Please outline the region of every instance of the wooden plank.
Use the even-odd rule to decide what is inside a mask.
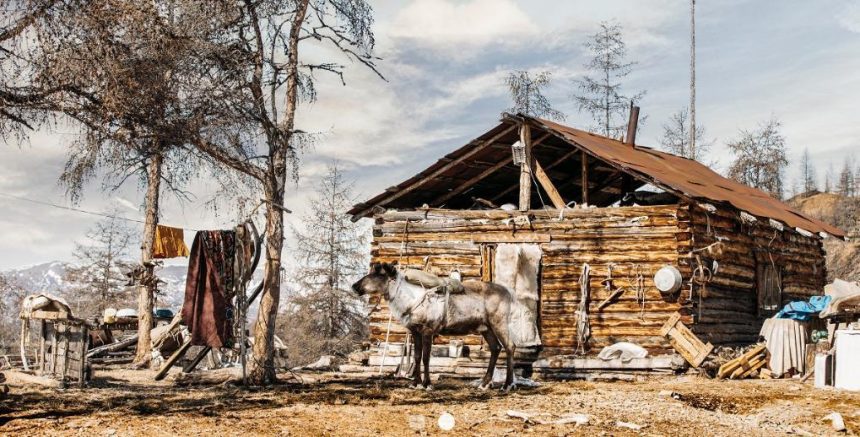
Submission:
[[[512,162],[512,155],[499,162],[489,167],[477,175],[469,179],[453,190],[437,198],[430,202],[431,205],[440,205],[466,190],[474,185]],[[533,147],[539,144],[551,135],[546,133],[533,142]]]
[[[40,376],[45,374],[45,363],[46,345],[47,325],[46,321],[42,320],[40,321],[39,344],[39,356],[37,357],[38,365],[38,375]]]
[[[581,189],[582,187],[581,196],[581,202],[584,206],[589,204],[589,192],[588,161],[588,156],[584,150],[581,153]]]
[[[534,159],[535,175],[536,178],[548,195],[555,208],[562,209],[566,207],[566,203],[538,161]]]
[[[392,194],[374,205],[372,205],[357,214],[356,217],[361,217],[365,216],[377,205],[383,206],[417,189],[429,181],[440,175],[456,165],[470,158],[496,141],[500,138],[506,135],[515,129],[517,125],[511,125],[509,127],[473,148],[460,157],[453,160],[434,171],[430,174],[407,187]]]
[[[532,155],[532,146],[530,126],[526,123],[520,123],[520,141],[523,143],[525,151],[525,162],[520,166],[519,195],[519,211],[527,211],[530,209],[531,201],[532,168],[535,162]]]

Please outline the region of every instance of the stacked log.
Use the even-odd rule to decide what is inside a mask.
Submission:
[[[757,270],[764,264],[771,264],[781,273],[782,304],[821,293],[826,282],[825,259],[821,240],[816,237],[805,237],[789,227],[782,230],[772,227],[767,220],[759,219],[752,223],[740,221],[738,213],[721,209],[710,212],[697,205],[682,205],[678,212],[678,228],[684,231],[679,242],[679,257],[683,278],[689,278],[694,268],[695,259],[689,256],[689,251],[703,248],[720,241],[721,254],[713,258],[702,252],[703,263],[710,267],[715,259],[719,265],[718,272],[707,285],[708,297],[702,300],[701,316],[691,328],[701,339],[717,344],[748,344],[756,341],[764,319],[769,315],[760,312],[758,306]],[[686,309],[690,314],[699,314],[699,308],[688,305]]]
[[[481,279],[488,265],[483,247],[499,243],[537,243],[542,247],[540,325],[545,355],[572,353],[576,348],[576,308],[579,302],[579,278],[584,262],[592,266],[590,310],[592,337],[589,346],[595,350],[622,340],[636,342],[653,351],[668,351],[670,347],[658,331],[666,319],[679,308],[676,302],[665,299],[653,285],[653,274],[665,264],[676,264],[678,260],[677,205],[661,206],[581,209],[529,211],[529,223],[522,225],[513,220],[522,213],[514,211],[438,210],[389,212],[376,216],[372,254],[374,262],[397,262],[412,268],[424,268],[436,274],[445,275],[456,269],[467,279]],[[370,315],[371,340],[384,341],[387,332],[390,342],[404,342],[406,331],[393,319],[389,332],[387,306],[377,295],[371,301],[379,307]],[[613,268],[614,286],[626,288],[624,292],[601,310],[597,308],[601,301],[614,292],[602,286],[611,264]],[[645,308],[636,300],[634,267],[644,276]],[[475,346],[481,343],[480,336],[465,337],[465,344]],[[448,338],[438,338],[437,343],[448,343]]]

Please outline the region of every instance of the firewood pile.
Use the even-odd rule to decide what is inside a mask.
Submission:
[[[768,360],[768,353],[764,343],[762,343],[752,348],[740,356],[725,363],[720,367],[717,373],[717,377],[721,379],[742,379],[754,376],[765,371]]]

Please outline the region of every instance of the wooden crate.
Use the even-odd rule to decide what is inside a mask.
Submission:
[[[667,336],[671,345],[687,361],[694,367],[699,367],[715,347],[710,343],[704,343],[688,328],[680,321],[681,315],[676,311],[667,321],[663,326],[660,331],[661,336]]]

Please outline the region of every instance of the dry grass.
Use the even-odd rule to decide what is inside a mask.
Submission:
[[[409,427],[424,421],[423,433],[442,434],[435,422],[444,411],[454,415],[458,435],[518,435],[525,432],[554,435],[608,433],[614,435],[633,434],[631,430],[617,427],[617,420],[643,425],[642,433],[662,435],[766,435],[807,432],[817,435],[832,433],[829,423],[821,419],[832,411],[841,412],[851,433],[860,430],[860,394],[818,389],[792,381],[719,381],[690,377],[668,377],[640,382],[556,382],[507,394],[477,390],[462,381],[440,381],[432,393],[407,389],[405,381],[369,378],[348,379],[330,375],[303,375],[305,384],[291,383],[260,390],[225,387],[178,389],[167,383],[151,383],[149,372],[102,371],[91,389],[58,391],[29,387],[13,387],[10,397],[0,403],[0,435],[82,434],[93,435],[203,435],[215,432],[226,435],[406,435],[420,432]],[[590,414],[591,422],[584,426],[529,423],[505,415],[511,409],[537,414],[545,422],[570,413]],[[659,395],[663,390],[673,391],[675,396]]]

